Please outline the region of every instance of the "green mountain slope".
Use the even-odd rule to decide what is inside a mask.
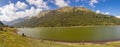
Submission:
[[[96,13],[90,10],[83,7],[62,7],[64,8],[60,8],[56,10],[45,11],[40,13],[39,15],[28,19],[18,23],[14,24],[15,27],[54,27],[69,26],[80,26],[95,25],[119,25],[120,23],[120,19],[116,18],[113,16],[112,16],[101,14]]]

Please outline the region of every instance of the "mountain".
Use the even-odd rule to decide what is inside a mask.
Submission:
[[[4,25],[1,21],[0,23],[0,27],[4,26]]]
[[[29,19],[27,19],[21,22],[14,24],[15,27],[54,27],[69,26],[81,26],[96,25],[120,25],[120,19],[117,18],[113,16],[101,14],[100,13],[96,13],[90,10],[83,7],[62,7],[64,8],[60,8],[56,10],[51,10],[42,12],[38,15],[34,17],[32,17]]]
[[[20,18],[10,21],[3,21],[4,24],[10,26],[12,26],[17,23],[24,21],[26,19],[31,18],[29,17],[22,17],[24,18]]]

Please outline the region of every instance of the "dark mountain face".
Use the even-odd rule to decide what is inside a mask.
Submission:
[[[1,21],[0,23],[0,27],[4,26],[4,25]]]
[[[83,7],[62,7],[64,8],[60,8],[56,10],[52,10],[44,12],[42,12],[37,16],[33,17],[29,19],[27,19],[19,23],[14,24],[15,27],[57,27],[60,26],[58,27],[63,26],[80,26],[95,25],[116,25],[120,24],[120,19],[116,18],[113,16],[112,16],[101,14],[96,13],[90,10]]]
[[[8,22],[4,21],[2,22],[6,25],[12,26],[17,23],[19,23],[23,21],[28,18],[30,17],[25,17],[23,18],[19,18],[12,21],[6,21]]]

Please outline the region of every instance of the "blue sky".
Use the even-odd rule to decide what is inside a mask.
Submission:
[[[10,21],[20,18],[26,17],[29,16],[27,17],[35,16],[39,13],[44,10],[51,10],[56,9],[62,7],[68,6],[75,7],[75,6],[79,7],[83,6],[81,7],[85,7],[92,10],[97,13],[103,13],[101,14],[111,15],[119,17],[120,15],[120,8],[119,3],[120,5],[120,0],[0,0],[0,21]]]

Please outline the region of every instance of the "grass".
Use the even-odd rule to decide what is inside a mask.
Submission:
[[[120,47],[120,41],[114,42],[109,42],[102,44],[98,44],[86,43],[82,44],[74,43],[70,43],[66,44],[63,42],[59,42],[61,43],[57,42],[54,42],[45,40],[41,41],[42,40],[35,39],[24,37],[20,35],[18,35],[12,31],[16,30],[15,29],[7,28],[5,28],[4,31],[0,31],[0,47]]]

